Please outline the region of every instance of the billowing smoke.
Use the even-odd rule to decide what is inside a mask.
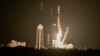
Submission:
[[[26,42],[20,42],[15,40],[11,40],[11,41],[8,45],[8,47],[15,47],[19,46],[26,47]]]

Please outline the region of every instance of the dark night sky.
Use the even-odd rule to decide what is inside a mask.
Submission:
[[[57,6],[60,5],[61,7],[61,24],[64,31],[67,26],[70,26],[70,30],[68,38],[65,42],[72,43],[78,48],[81,49],[83,49],[85,45],[86,46],[89,48],[98,49],[100,49],[100,13],[99,4],[100,2],[95,0],[94,1],[82,0],[77,1],[75,0],[44,0],[37,0],[29,1],[31,0],[26,1],[22,0],[2,0],[0,3],[1,4],[0,13],[0,44],[2,43],[6,44],[5,43],[11,42],[9,41],[13,39],[15,40],[28,42],[26,43],[30,46],[34,46],[35,44],[36,28],[39,23],[42,23],[44,26],[44,30],[45,36],[49,31],[50,33],[50,28],[52,23],[56,23],[57,15]],[[50,8],[53,8],[53,15],[51,19],[51,14]],[[41,12],[41,1],[43,2],[43,9]]]

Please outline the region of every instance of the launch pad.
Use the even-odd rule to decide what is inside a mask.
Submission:
[[[74,47],[72,43],[68,44],[69,43],[65,43],[65,41],[67,38],[68,33],[70,28],[68,25],[66,28],[66,30],[64,34],[62,34],[63,31],[62,30],[60,21],[61,17],[60,12],[60,6],[57,7],[57,12],[58,16],[57,19],[57,23],[56,24],[52,24],[51,34],[48,34],[47,37],[47,42],[45,41],[44,40],[43,25],[41,24],[40,23],[37,27],[37,31],[36,40],[36,47],[35,45],[36,49],[42,49],[47,48],[45,49],[51,48],[56,49],[54,48],[68,49],[73,49]],[[44,42],[48,43],[47,44],[47,47],[44,46]]]

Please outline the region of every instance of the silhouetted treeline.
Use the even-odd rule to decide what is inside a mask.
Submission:
[[[86,49],[88,50],[79,50],[75,49],[71,50],[59,49],[53,49],[43,50],[45,49],[40,50],[32,48],[26,47],[17,47],[13,48],[7,47],[0,47],[0,56],[100,56],[100,50]]]

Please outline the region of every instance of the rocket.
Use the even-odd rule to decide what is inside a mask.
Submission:
[[[57,22],[57,30],[60,37],[62,37],[62,31],[60,21],[61,16],[60,13],[60,6],[58,6],[57,9],[58,13]]]

